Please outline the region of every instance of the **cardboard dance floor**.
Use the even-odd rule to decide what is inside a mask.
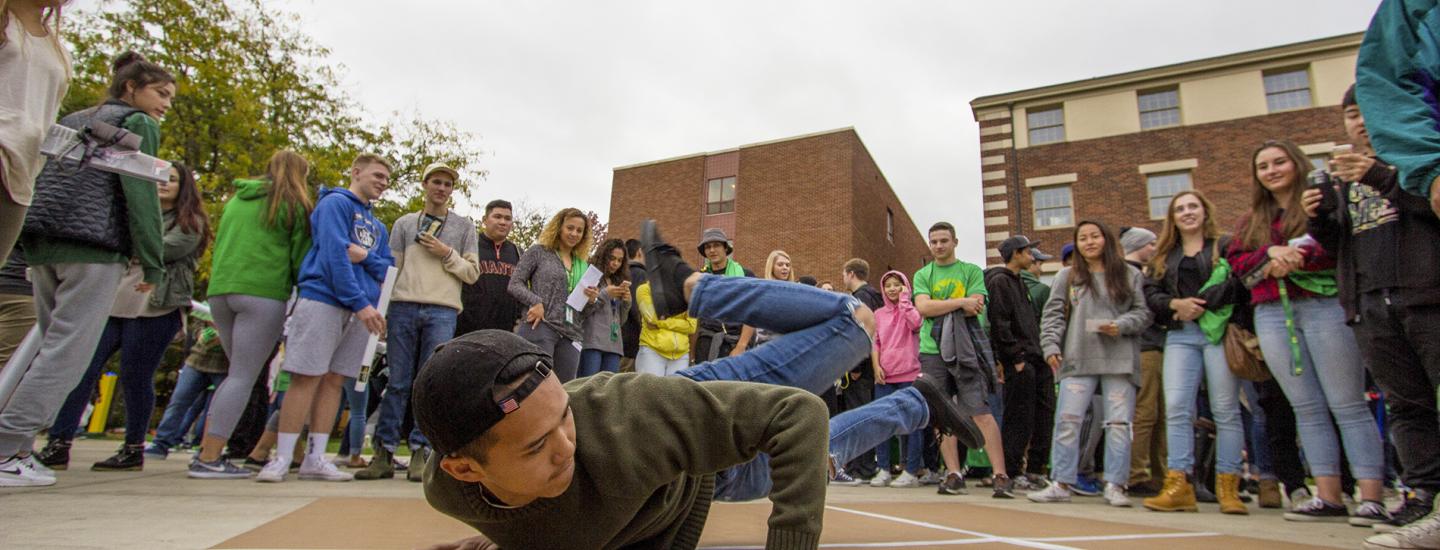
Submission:
[[[1192,532],[1125,523],[1099,521],[959,503],[847,503],[827,506],[822,548],[1000,549],[1028,548],[1051,549],[1152,549],[1180,550],[1224,548],[1228,550],[1270,549],[1287,550],[1315,549],[1320,547],[1202,532]],[[228,549],[410,549],[475,535],[472,529],[435,511],[421,499],[321,498],[310,504],[213,547]],[[737,504],[715,503],[702,539],[701,548],[724,549],[763,549],[770,506],[768,502]]]

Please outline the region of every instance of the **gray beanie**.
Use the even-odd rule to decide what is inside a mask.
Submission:
[[[1130,254],[1157,240],[1156,234],[1146,229],[1138,227],[1132,227],[1124,231],[1120,238],[1120,242],[1125,254]]]

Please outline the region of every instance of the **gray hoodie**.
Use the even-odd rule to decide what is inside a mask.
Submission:
[[[1069,283],[1070,268],[1064,268],[1056,275],[1050,296],[1045,305],[1041,323],[1041,346],[1046,357],[1059,354],[1064,358],[1057,377],[1125,374],[1138,384],[1139,336],[1150,324],[1152,316],[1143,299],[1143,274],[1127,264],[1133,297],[1128,304],[1112,304],[1103,276],[1092,277],[1091,287],[1072,287]],[[1112,337],[1086,330],[1086,320],[1113,320],[1119,326],[1121,337]],[[1066,319],[1064,309],[1067,299],[1071,301],[1070,319]]]

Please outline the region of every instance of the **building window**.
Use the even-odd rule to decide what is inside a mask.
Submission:
[[[707,204],[706,211],[707,215],[735,212],[735,177],[710,179],[707,183]]]
[[[1027,120],[1029,143],[1033,145],[1064,141],[1065,137],[1064,130],[1063,106],[1055,106],[1030,110],[1027,114]]]
[[[1263,78],[1267,104],[1269,112],[1274,112],[1311,107],[1312,106],[1309,74],[1306,68],[1267,72],[1263,74]]]
[[[1178,172],[1151,174],[1147,176],[1147,185],[1149,200],[1150,219],[1164,219],[1167,215],[1170,201],[1175,195],[1183,191],[1192,189],[1191,174],[1187,172]]]
[[[1072,226],[1074,222],[1072,193],[1070,185],[1062,185],[1034,189],[1032,196],[1035,209],[1036,228],[1051,228]]]
[[[1154,91],[1138,93],[1138,101],[1141,129],[1159,128],[1178,125],[1181,123],[1177,89]]]
[[[894,241],[894,219],[893,210],[887,207],[887,238],[892,244]]]

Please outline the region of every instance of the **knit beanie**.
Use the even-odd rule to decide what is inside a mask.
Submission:
[[[1130,254],[1157,240],[1156,234],[1146,229],[1137,227],[1133,227],[1124,231],[1120,238],[1121,245],[1126,255]]]

